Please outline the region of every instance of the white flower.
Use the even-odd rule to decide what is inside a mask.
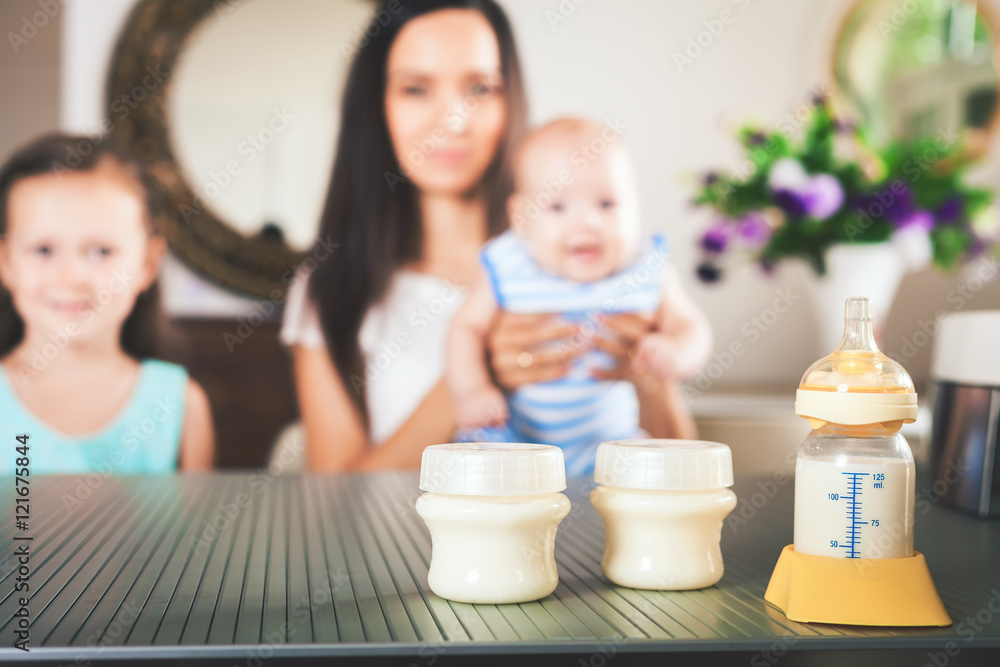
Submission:
[[[772,191],[785,190],[796,192],[801,190],[807,186],[809,178],[800,162],[792,158],[782,158],[773,165],[768,175],[768,184]]]
[[[908,225],[897,230],[892,237],[892,243],[897,249],[907,269],[911,271],[918,271],[929,265],[933,256],[933,248],[927,231],[919,225]]]
[[[987,205],[980,207],[971,220],[971,226],[975,232],[980,238],[990,240],[1000,238],[1000,217],[997,212],[997,207],[994,205]]]

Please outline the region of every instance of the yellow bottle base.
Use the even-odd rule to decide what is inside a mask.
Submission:
[[[916,551],[912,557],[887,559],[843,559],[796,553],[791,544],[782,550],[765,593],[765,600],[778,607],[792,621],[875,626],[949,626],[952,622],[936,589],[923,555]]]

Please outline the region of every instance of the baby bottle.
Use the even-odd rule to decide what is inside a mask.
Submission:
[[[910,448],[899,431],[903,422],[915,420],[918,400],[911,380],[902,366],[879,351],[873,337],[870,300],[862,297],[852,297],[846,302],[845,331],[841,343],[833,353],[812,365],[804,375],[796,396],[796,413],[808,419],[813,429],[799,450],[795,471],[794,548],[797,553],[851,559],[902,558],[912,556],[915,491],[915,468]]]
[[[808,420],[813,429],[800,448],[796,462],[794,512],[794,543],[781,551],[764,596],[794,621],[877,626],[945,626],[951,623],[922,554],[913,549],[915,466],[909,446],[899,432],[903,423],[916,420],[918,399],[906,370],[878,350],[873,338],[870,301],[856,296],[846,301],[844,338],[833,353],[812,365],[804,374],[796,395],[795,412]]]
[[[554,556],[555,535],[560,522],[569,513],[570,501],[560,492],[566,488],[563,452],[559,447],[532,444],[488,443],[430,445],[423,451],[419,488],[427,492],[417,499],[415,507],[429,529],[432,540],[432,553],[428,576],[429,588],[439,596],[457,602],[497,604],[527,602],[545,597],[554,591],[559,581]]]
[[[641,589],[681,590],[702,588],[716,584],[724,573],[720,544],[723,521],[736,504],[736,496],[729,487],[733,484],[731,452],[726,445],[712,442],[650,439],[610,441],[598,445],[594,480],[600,484],[591,494],[591,500],[605,524],[605,541],[602,568],[608,579],[619,585]]]

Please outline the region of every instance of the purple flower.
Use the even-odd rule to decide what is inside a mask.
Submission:
[[[897,226],[902,221],[906,220],[916,211],[912,193],[905,184],[899,183],[899,186],[894,188],[886,187],[871,194],[857,199],[855,207],[863,209],[874,219],[887,219]]]
[[[719,254],[725,251],[729,241],[729,231],[724,224],[719,224],[705,232],[701,239],[700,244],[703,250],[712,254]]]
[[[927,211],[922,209],[918,209],[913,211],[904,218],[897,220],[893,220],[893,224],[899,229],[908,228],[921,229],[925,232],[929,232],[934,226],[935,221],[933,215]]]
[[[902,220],[906,220],[913,214],[915,210],[912,192],[906,184],[901,184],[902,191],[898,192],[894,189],[887,188],[879,192],[876,198],[885,207],[885,216],[898,225]]]
[[[715,184],[720,180],[718,174],[715,172],[710,172],[705,174],[703,178],[703,182],[704,186],[709,187]]]
[[[806,203],[803,197],[794,191],[781,189],[774,191],[774,201],[777,207],[781,209],[790,219],[798,219],[803,217],[807,210]]]
[[[854,131],[856,126],[855,122],[852,120],[848,120],[834,119],[833,126],[835,132],[842,133],[850,133]]]
[[[839,180],[829,174],[808,175],[798,161],[784,157],[773,165],[769,174],[768,183],[774,195],[774,202],[791,218],[800,218],[807,215],[819,219],[824,219],[834,214],[842,206],[844,199],[844,192]]]
[[[961,198],[957,196],[951,196],[937,208],[935,212],[937,219],[946,224],[951,224],[959,221],[962,217],[964,213],[964,204]]]
[[[753,212],[743,217],[738,223],[737,230],[741,239],[749,245],[753,247],[758,247],[764,245],[770,237],[770,229],[766,219],[761,214]]]
[[[844,193],[839,180],[828,174],[819,174],[810,178],[803,193],[806,212],[812,217],[821,220],[829,217],[839,210],[844,200]]]

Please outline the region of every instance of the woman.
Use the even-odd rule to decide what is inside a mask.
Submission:
[[[506,228],[505,203],[511,189],[509,158],[525,123],[525,102],[521,74],[509,22],[493,0],[425,0],[383,6],[365,33],[371,40],[356,55],[345,90],[338,147],[319,237],[339,244],[337,251],[305,280],[297,281],[289,295],[282,338],[293,350],[297,389],[306,435],[309,467],[318,470],[353,470],[418,466],[425,445],[450,441],[455,425],[451,401],[443,382],[444,344],[449,323],[477,269],[479,252],[485,241]],[[542,316],[502,316],[490,341],[491,360],[499,384],[507,388],[560,377],[567,369],[567,353],[538,351],[548,342],[571,339],[574,330]],[[625,361],[631,343],[650,327],[648,320],[624,315],[607,322],[620,336],[604,346]],[[665,405],[661,387],[645,393],[643,414],[657,416],[663,424],[643,423],[653,433],[676,427],[669,414],[648,408]]]

